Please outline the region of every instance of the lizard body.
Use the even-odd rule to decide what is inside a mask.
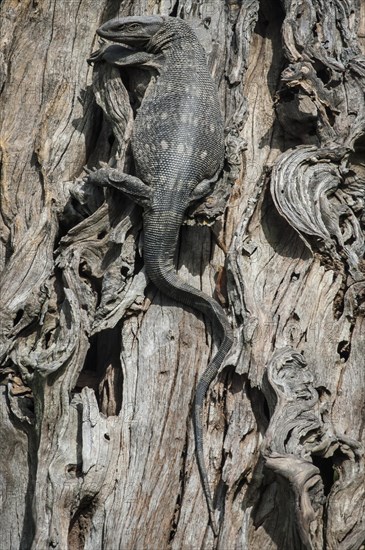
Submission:
[[[207,66],[204,51],[192,29],[182,20],[170,17],[142,16],[111,20],[101,26],[97,33],[104,38],[119,43],[103,47],[91,56],[90,62],[103,61],[119,67],[138,66],[154,72],[136,116],[131,141],[136,177],[106,167],[90,173],[88,177],[91,182],[101,185],[112,185],[143,207],[144,242],[143,253],[146,270],[151,280],[163,293],[201,312],[212,321],[214,331],[220,334],[220,347],[197,384],[193,416],[197,462],[208,507],[211,525],[216,535],[217,530],[203,453],[203,406],[206,393],[233,342],[231,329],[222,307],[212,298],[177,277],[174,261],[181,225],[189,205],[207,194],[221,171],[224,158],[223,124],[216,90]]]

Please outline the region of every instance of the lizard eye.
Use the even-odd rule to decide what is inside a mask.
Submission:
[[[130,31],[138,30],[141,26],[140,24],[136,23],[130,23],[132,24],[128,25],[127,30],[132,30]]]

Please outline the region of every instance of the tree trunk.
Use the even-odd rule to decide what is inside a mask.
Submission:
[[[1,7],[0,87],[1,91],[1,300],[0,399],[2,451],[0,461],[1,549],[212,549],[361,549],[365,542],[364,423],[364,327],[365,75],[365,7],[357,0],[244,0],[110,1],[3,0]],[[146,14],[182,16],[197,32],[218,87],[226,124],[226,166],[214,192],[193,211],[182,229],[177,261],[179,276],[223,303],[235,331],[235,344],[206,399],[204,449],[220,527],[218,539],[213,536],[196,463],[191,415],[195,386],[217,344],[208,319],[159,293],[144,274],[141,209],[116,192],[94,188],[82,181],[84,164],[92,167],[103,161],[129,169],[131,162],[128,142],[143,80],[138,70],[122,81],[116,69],[102,74],[88,66],[86,59],[96,47],[95,29],[111,17]]]

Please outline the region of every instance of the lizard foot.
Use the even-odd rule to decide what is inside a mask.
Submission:
[[[100,162],[102,168],[96,169],[98,168],[94,167],[90,170],[88,167],[84,166],[84,170],[86,171],[87,175],[82,179],[87,183],[91,183],[91,184],[105,187],[110,185],[109,178],[110,172],[110,168],[105,162]]]
[[[95,63],[100,62],[104,60],[104,55],[105,51],[109,48],[109,44],[103,44],[99,49],[94,51],[87,60],[87,64],[91,65]]]

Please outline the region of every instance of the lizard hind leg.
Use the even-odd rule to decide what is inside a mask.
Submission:
[[[197,201],[209,194],[212,189],[213,184],[218,180],[221,170],[221,168],[219,168],[212,178],[201,180],[195,187],[192,192],[190,196],[190,203]]]

